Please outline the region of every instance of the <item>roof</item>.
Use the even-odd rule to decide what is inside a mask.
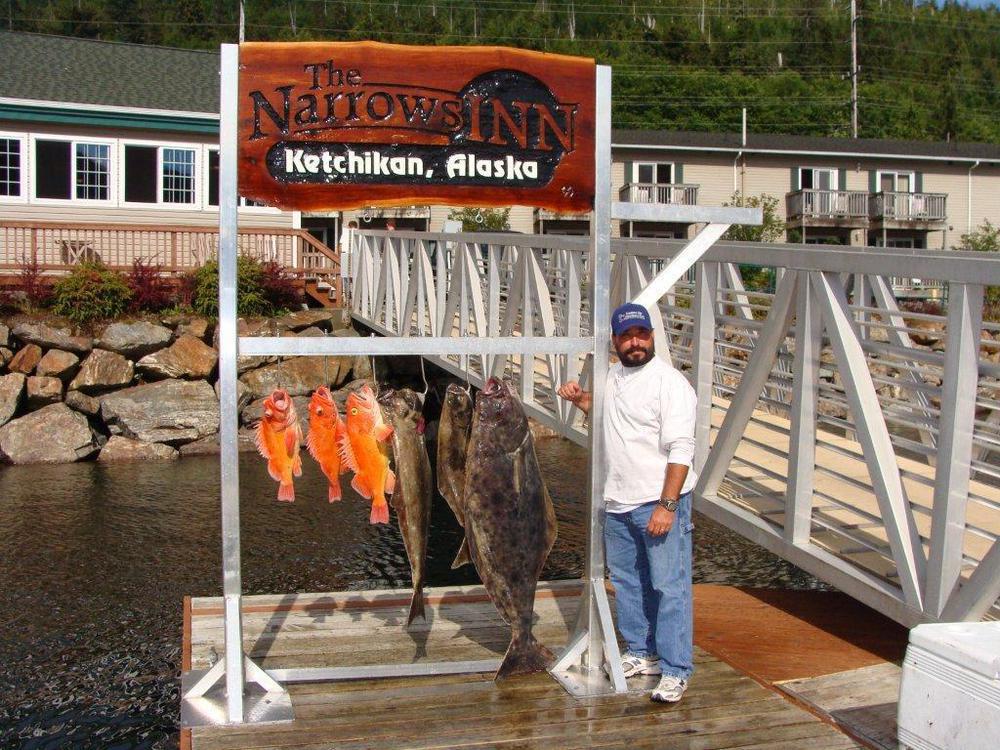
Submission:
[[[75,103],[184,112],[217,113],[219,108],[219,52],[180,49],[18,32],[0,32],[0,97],[38,101]]]
[[[613,146],[657,147],[689,150],[778,152],[787,153],[825,153],[851,155],[872,155],[947,159],[1000,161],[1000,144],[878,139],[862,138],[858,139],[770,134],[748,134],[745,146],[740,133],[724,133],[680,131],[615,130],[612,135]]]

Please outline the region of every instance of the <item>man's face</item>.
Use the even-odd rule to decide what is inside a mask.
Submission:
[[[641,326],[634,326],[617,336],[612,336],[612,342],[623,365],[627,367],[639,367],[649,362],[655,354],[653,335],[651,330]]]

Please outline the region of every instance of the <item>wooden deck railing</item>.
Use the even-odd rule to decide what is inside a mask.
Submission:
[[[869,197],[869,209],[872,219],[886,219],[900,221],[945,221],[947,217],[946,208],[947,194],[931,193],[888,192],[875,193]]]
[[[626,202],[653,204],[664,204],[697,205],[699,185],[695,184],[636,183],[629,183],[622,186],[619,191],[619,200]]]
[[[829,190],[804,189],[787,193],[787,217],[819,218],[868,219],[868,195],[867,191]]]
[[[199,267],[218,255],[218,228],[173,226],[2,221],[0,225],[0,270],[15,271],[28,262],[37,261],[42,272],[63,273],[82,261],[97,260],[112,268],[127,269],[138,259],[159,266],[167,273],[185,272]],[[339,273],[339,254],[302,229],[254,228],[238,230],[239,252],[264,261],[274,261],[296,275],[308,279],[336,277]]]

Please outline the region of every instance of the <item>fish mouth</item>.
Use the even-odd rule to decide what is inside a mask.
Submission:
[[[504,386],[500,380],[492,376],[487,382],[483,392],[484,395],[492,397],[501,395],[504,390]]]

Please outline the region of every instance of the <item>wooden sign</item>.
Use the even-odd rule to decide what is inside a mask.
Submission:
[[[594,177],[595,66],[593,60],[498,47],[420,47],[373,43],[247,43],[240,46],[239,107],[239,193],[284,209],[327,210],[437,203],[470,206],[526,205],[567,212],[586,212],[593,207]]]

